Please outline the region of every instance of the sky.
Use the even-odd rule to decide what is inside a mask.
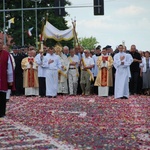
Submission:
[[[123,40],[128,50],[132,46],[130,45],[135,44],[138,50],[146,51],[146,50],[150,51],[150,10],[149,8],[150,4],[150,0],[104,0],[104,15],[102,16],[94,16],[93,9],[93,7],[71,8],[66,8],[66,11],[70,14],[66,18],[69,27],[72,26],[71,19],[76,19],[76,29],[78,36],[78,38],[82,38],[86,37],[87,38],[91,37],[91,36],[96,38],[99,43],[96,45],[101,45],[101,47],[105,47],[107,45],[111,45],[113,49],[115,49],[117,45],[122,44]],[[69,0],[72,4],[72,6],[93,6],[93,0]]]

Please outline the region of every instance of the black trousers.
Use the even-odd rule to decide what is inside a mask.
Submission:
[[[133,93],[138,94],[138,86],[139,82],[138,84],[139,80],[139,74],[141,73],[137,72],[131,72],[131,79],[129,84],[130,92],[131,94],[135,94]]]
[[[80,94],[78,95],[82,94],[82,90],[80,84],[80,82],[81,70],[79,66],[78,70],[79,74],[78,81],[77,94]]]
[[[15,95],[19,96],[20,95],[24,95],[23,81],[23,77],[21,73],[20,75],[15,75],[16,79],[15,77],[15,84],[16,88]]]
[[[97,95],[98,95],[98,86],[94,86],[94,85],[96,78],[97,77],[94,77],[93,86],[93,93]]]
[[[6,114],[6,93],[5,92],[1,92],[0,90],[0,117],[2,117],[6,115],[5,112]]]
[[[45,96],[46,94],[46,84],[45,77],[38,77],[39,85],[39,95],[41,96]]]

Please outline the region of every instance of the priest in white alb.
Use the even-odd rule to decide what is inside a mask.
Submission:
[[[58,45],[57,44],[54,48],[56,56],[57,55],[58,55],[62,66],[64,66],[64,68],[58,69],[58,93],[61,94],[68,94],[68,81],[67,77],[69,66],[69,60],[68,60],[66,55],[62,53],[62,47]]]
[[[44,66],[46,67],[46,96],[50,98],[55,98],[57,97],[58,87],[58,70],[64,69],[63,68],[63,67],[60,60],[60,56],[55,54],[54,51],[53,47],[50,47],[48,50],[46,57],[43,59],[47,59],[42,62],[44,62],[43,65]]]
[[[130,72],[130,68],[129,68],[131,64],[133,61],[133,59],[131,55],[124,52],[124,48],[123,45],[119,45],[118,47],[119,53],[115,54],[114,59],[114,66],[116,70],[115,79],[115,96],[114,94],[115,99],[118,98],[124,99],[128,99],[129,95],[129,79],[131,76]]]

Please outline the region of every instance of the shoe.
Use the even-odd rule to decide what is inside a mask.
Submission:
[[[85,95],[84,91],[82,94],[83,95]]]
[[[119,97],[116,99],[123,99],[123,97]]]
[[[120,98],[122,99],[129,99],[125,96],[124,96],[122,97]]]
[[[48,98],[56,98],[58,96],[48,96]]]
[[[88,96],[90,95],[90,92],[85,92],[85,95]]]
[[[26,95],[26,97],[31,97],[31,95]]]
[[[128,97],[124,97],[124,99],[128,99]]]

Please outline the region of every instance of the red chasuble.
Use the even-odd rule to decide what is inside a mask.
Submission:
[[[108,81],[107,80],[107,72],[108,74],[107,69],[108,68],[104,67],[101,69],[101,86],[103,87],[107,86]],[[108,61],[108,57],[102,57],[102,61],[105,61],[103,60]]]
[[[28,86],[30,87],[34,87],[34,72],[33,65],[31,65],[31,66],[28,70]],[[31,61],[33,64],[34,60],[33,58],[28,58],[28,62],[30,63]]]
[[[8,86],[7,71],[8,63],[9,53],[7,51],[3,50],[1,51],[0,52],[0,90],[3,91],[7,91],[8,90]]]

